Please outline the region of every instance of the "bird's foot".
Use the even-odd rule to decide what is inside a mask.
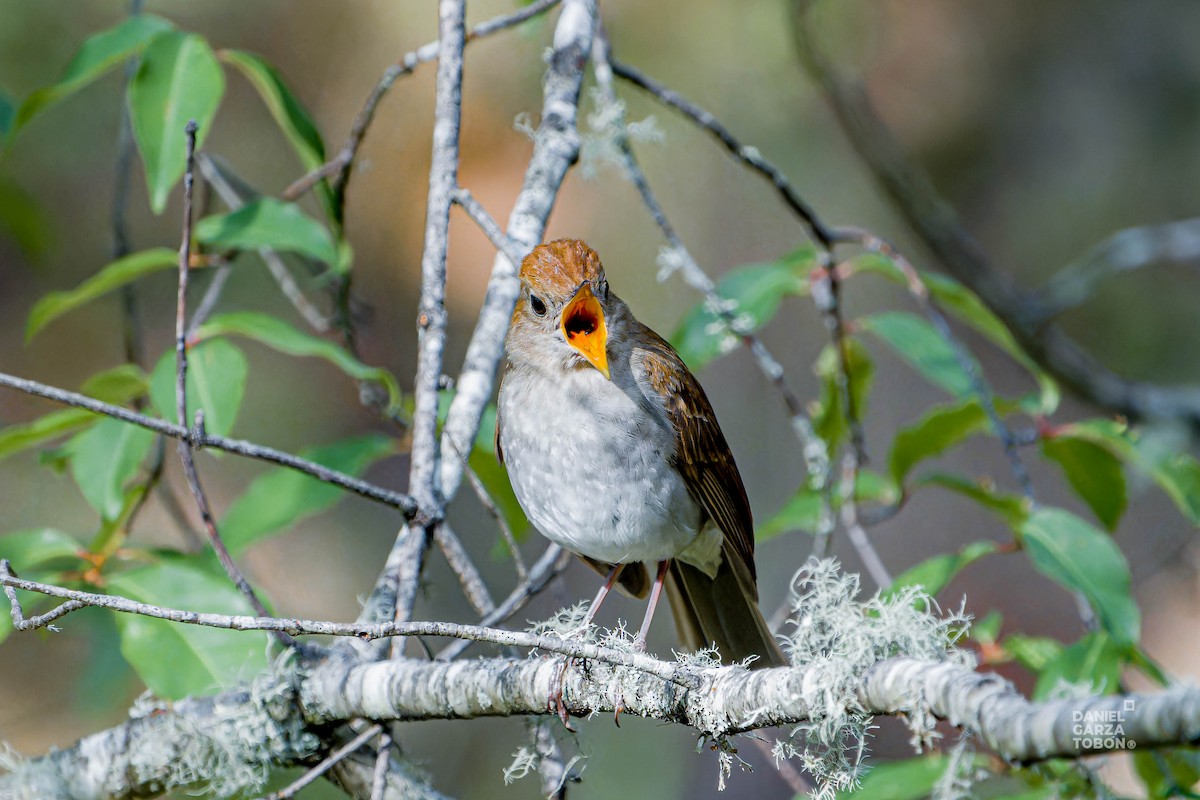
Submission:
[[[550,711],[556,714],[566,729],[571,732],[576,732],[570,723],[570,715],[563,698],[564,681],[565,673],[570,663],[576,659],[566,658],[561,662],[551,683],[547,704]]]

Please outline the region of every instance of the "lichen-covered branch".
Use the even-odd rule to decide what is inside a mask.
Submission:
[[[1002,678],[950,662],[941,663],[915,659],[881,661],[862,676],[853,699],[866,714],[918,716],[928,713],[978,734],[987,745],[1009,760],[1032,762],[1054,757],[1076,757],[1105,749],[1102,742],[1075,732],[1080,720],[1122,717],[1126,740],[1141,748],[1200,741],[1200,687],[1178,687],[1162,693],[1096,697],[1033,704]],[[310,723],[325,723],[353,717],[380,719],[456,719],[548,713],[546,699],[561,663],[556,659],[484,659],[453,663],[397,661],[366,663],[333,658],[302,671],[301,702]],[[595,663],[584,667],[568,665],[564,680],[564,703],[574,716],[613,711],[619,697],[626,713],[683,724],[709,736],[723,736],[753,729],[815,721],[825,712],[829,680],[824,667],[790,667],[751,671],[736,666],[703,670],[697,688],[683,687],[638,670]]]

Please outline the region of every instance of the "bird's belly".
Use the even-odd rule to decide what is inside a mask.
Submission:
[[[536,385],[508,376],[500,396],[501,446],[514,493],[531,522],[549,539],[574,552],[611,563],[650,562],[672,558],[693,543],[699,532],[702,513],[669,461],[675,444],[672,433],[596,371],[586,371],[558,384],[539,380]]]

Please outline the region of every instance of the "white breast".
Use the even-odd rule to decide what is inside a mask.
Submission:
[[[673,433],[648,409],[632,382],[625,390],[593,368],[569,371],[562,380],[531,370],[510,370],[504,379],[499,398],[501,448],[513,489],[528,518],[547,538],[576,553],[611,563],[652,562],[674,557],[696,542],[702,516],[700,508],[688,493],[680,475],[668,465],[675,446]],[[713,531],[706,531],[701,549],[709,551],[720,541],[708,542]]]

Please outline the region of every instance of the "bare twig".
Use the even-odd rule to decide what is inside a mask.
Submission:
[[[318,764],[282,789],[265,796],[262,800],[287,800],[293,797],[302,789],[310,784],[344,759],[365,745],[372,738],[377,735],[383,730],[383,725],[375,724],[368,727],[351,740],[331,753]]]
[[[495,604],[478,569],[475,565],[458,537],[446,523],[442,522],[435,527],[434,540],[444,555],[451,569],[457,577],[465,595],[480,616],[484,616],[495,610]]]
[[[858,518],[858,507],[855,495],[860,467],[856,450],[852,447],[847,449],[843,457],[842,472],[840,484],[841,515],[843,525],[848,537],[871,577],[880,589],[885,589],[892,584],[891,575]]]
[[[15,576],[6,558],[0,561],[0,586],[62,598],[71,601],[38,619],[57,619],[84,606],[92,606],[174,622],[228,630],[277,632],[292,635],[327,635],[373,640],[397,636],[439,636],[535,649],[568,656],[633,667],[684,686],[694,686],[696,682],[693,671],[682,665],[665,662],[641,653],[617,650],[589,643],[563,639],[558,636],[509,631],[483,626],[436,622],[340,623],[293,618],[279,618],[263,615],[256,617],[198,612],[155,606],[115,595],[89,593],[22,579]],[[32,621],[24,618],[19,604],[13,603],[14,625]],[[59,611],[69,605],[69,610]]]
[[[1081,259],[1061,269],[1030,298],[1034,301],[1024,314],[1024,325],[1034,329],[1084,303],[1101,283],[1117,275],[1156,265],[1175,264],[1195,266],[1200,263],[1200,219],[1194,218],[1158,225],[1128,228],[1118,232],[1097,245]]]
[[[594,0],[565,0],[556,27],[543,89],[542,117],[522,189],[514,205],[507,227],[507,235],[526,253],[539,243],[564,176],[579,154],[580,138],[576,128],[580,87],[594,29],[596,9]],[[468,347],[463,367],[456,382],[457,389],[443,431],[443,437],[452,439],[459,451],[468,454],[493,387],[496,370],[503,355],[503,343],[518,291],[517,262],[502,254],[495,259],[484,304]],[[460,459],[442,459],[441,490],[446,498],[454,497],[463,476]]]
[[[187,425],[187,397],[186,388],[187,366],[186,305],[192,233],[192,194],[194,179],[195,149],[197,124],[189,120],[185,129],[187,140],[187,158],[184,176],[183,232],[179,258],[179,272],[176,314],[176,410],[178,425]],[[245,597],[258,615],[267,616],[268,612],[223,543],[205,493],[200,483],[193,456],[191,437],[185,436],[178,439],[178,448],[187,481],[211,544],[228,577]],[[202,410],[197,410],[196,428],[202,429]]]
[[[308,299],[298,285],[280,255],[270,248],[262,247],[256,250],[285,297],[310,327],[319,333],[326,333],[330,327],[329,321]],[[235,211],[243,206],[249,199],[235,188],[213,161],[200,153],[198,160],[200,170],[205,179],[230,211]],[[189,332],[197,330],[204,320],[198,309],[189,325]],[[221,267],[226,273],[229,267]]]
[[[439,460],[440,456],[437,415],[446,330],[445,290],[450,206],[457,181],[465,21],[465,0],[439,0],[439,38],[434,130],[421,271],[421,294],[418,318],[418,362],[414,388],[415,410],[413,420],[409,490],[417,504],[417,517],[399,533],[392,552],[403,551],[408,557],[401,574],[384,573],[379,584],[396,585],[395,605],[385,611],[399,621],[410,619],[430,534],[442,520],[445,504],[440,486]]]
[[[512,557],[519,581],[525,581],[528,576],[528,570],[514,535],[503,514],[476,473],[471,467],[469,461],[462,453],[457,450],[457,445],[451,440],[447,439],[443,444],[449,444],[462,462],[464,472],[477,498],[497,524]]]
[[[0,373],[0,386],[5,386],[67,405],[81,408],[151,430],[178,440],[188,440],[195,448],[211,448],[290,468],[369,499],[397,508],[408,518],[416,513],[416,505],[408,495],[391,491],[291,454],[243,440],[209,434],[203,430],[191,429],[76,393],[48,386],[38,382]]]
[[[977,240],[965,229],[953,208],[940,197],[926,174],[905,157],[900,146],[873,107],[861,85],[841,78],[820,48],[810,20],[811,0],[797,0],[794,24],[799,53],[807,71],[820,86],[851,143],[900,212],[930,250],[956,278],[974,291],[1005,323],[1026,351],[1049,371],[1083,397],[1103,408],[1136,419],[1176,419],[1200,430],[1200,385],[1166,386],[1123,378],[1101,363],[1055,325],[1044,324],[1044,314],[1035,313],[1032,321],[1026,318],[1027,309],[1041,309],[1037,294],[1020,290],[1008,276],[996,268]]]
[[[629,65],[610,59],[614,74],[652,95],[661,102],[677,110],[716,138],[730,154],[771,182],[784,201],[803,222],[815,240],[827,249],[838,241],[836,231],[826,226],[816,213],[791,185],[786,176],[755,148],[743,144],[712,114],[689,101],[681,95]]]
[[[809,475],[815,480],[829,471],[829,458],[825,445],[816,434],[801,401],[787,383],[782,365],[756,334],[746,330],[738,321],[736,310],[718,295],[715,284],[696,262],[674,229],[649,185],[631,144],[622,111],[616,120],[614,128],[615,141],[622,156],[626,175],[638,191],[648,211],[666,239],[685,282],[705,296],[707,308],[711,309],[750,351],[758,367],[783,400],[793,430],[801,441]],[[594,68],[598,86],[602,95],[608,103],[615,106],[619,103],[613,84],[614,67],[611,55],[611,47],[603,26],[598,26],[594,56]]]
[[[115,261],[131,252],[126,214],[128,205],[132,158],[134,149],[130,113],[126,104],[122,101],[120,108],[114,188],[111,222],[113,237],[112,257]],[[137,297],[132,283],[121,286],[121,296],[123,311],[123,337],[126,362],[134,364],[140,363],[143,355]],[[126,60],[124,75],[126,89],[137,71],[139,59],[136,55]],[[131,0],[129,13],[131,17],[141,14],[144,0]]]
[[[336,212],[340,217],[344,211],[345,194],[356,156],[380,102],[397,79],[413,72],[419,65],[434,60],[438,54],[438,42],[431,42],[407,54],[387,69],[369,95],[353,122],[347,140],[333,158],[295,181],[280,194],[283,200],[295,200],[307,192],[321,180],[332,177]],[[561,0],[538,0],[512,13],[496,17],[473,27],[466,33],[466,43],[520,24],[541,14],[558,4]]]
[[[556,545],[551,545],[529,571],[528,579],[520,583],[500,605],[482,619],[481,624],[487,626],[500,624],[523,607],[531,599],[544,590],[547,585],[567,568],[572,560],[571,554]],[[452,660],[470,645],[469,640],[448,644],[435,658],[440,661]]]
[[[472,194],[467,188],[458,187],[453,194],[453,202],[464,210],[472,220],[476,223],[489,239],[498,252],[502,253],[510,262],[517,264],[521,262],[528,251],[504,233],[492,216]]]

